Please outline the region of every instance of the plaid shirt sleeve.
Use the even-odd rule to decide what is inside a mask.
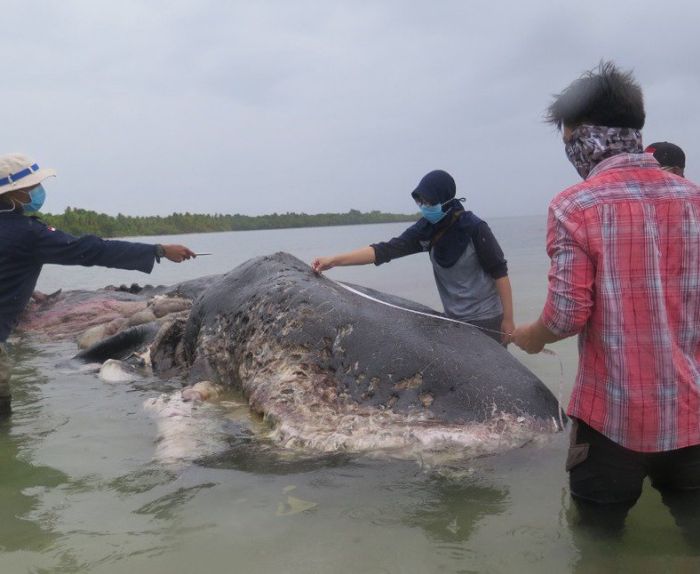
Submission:
[[[568,336],[578,333],[583,329],[591,315],[594,303],[595,266],[587,250],[586,231],[582,213],[564,208],[559,204],[553,202],[549,211],[547,231],[547,251],[551,261],[548,279],[548,290],[546,302],[541,317],[542,322],[554,334],[560,336]]]

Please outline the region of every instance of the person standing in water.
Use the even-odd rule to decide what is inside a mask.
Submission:
[[[516,328],[513,342],[528,353],[539,353],[545,345],[578,334],[579,364],[567,413],[573,420],[567,463],[571,495],[584,526],[618,536],[623,529],[627,513],[640,496],[647,475],[691,543],[700,547],[700,291],[700,242],[697,235],[700,216],[700,187],[661,169],[651,153],[643,153],[641,129],[646,121],[642,91],[630,73],[621,72],[609,61],[572,82],[550,105],[547,119],[562,131],[564,151],[583,181],[559,193],[550,203],[547,230],[547,251],[551,260],[547,298],[539,320]]]
[[[649,145],[644,149],[645,153],[651,153],[658,162],[662,169],[684,178],[684,172],[686,160],[684,151],[678,145],[665,141],[663,142],[656,142]]]
[[[451,175],[443,170],[435,170],[425,175],[411,195],[417,204],[423,217],[398,237],[349,252],[313,259],[312,268],[317,273],[339,266],[374,264],[379,265],[397,258],[421,252],[429,252],[437,288],[447,316],[477,326],[498,342],[508,344],[514,327],[512,295],[506,260],[500,246],[487,224],[470,211],[465,211],[462,205],[463,199],[456,199],[456,184]]]
[[[55,176],[55,170],[43,168],[25,155],[16,153],[0,156],[0,420],[11,415],[10,367],[5,344],[30,299],[44,264],[99,266],[141,271],[150,274],[155,262],[163,258],[178,263],[196,256],[189,248],[181,245],[159,245],[102,239],[93,235],[74,237],[46,225],[32,213],[40,211],[45,199],[45,190],[42,183],[48,177]]]

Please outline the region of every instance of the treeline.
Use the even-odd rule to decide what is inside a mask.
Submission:
[[[114,216],[87,210],[68,207],[62,215],[42,214],[40,218],[49,225],[75,235],[93,234],[105,237],[120,237],[253,230],[363,224],[416,221],[418,215],[384,213],[377,211],[365,213],[352,209],[346,213],[330,213],[311,215],[303,213],[290,213],[255,216],[214,214],[174,213],[165,217],[157,216],[126,216],[122,214]]]

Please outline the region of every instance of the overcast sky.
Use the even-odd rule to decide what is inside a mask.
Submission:
[[[423,174],[437,167],[451,172],[469,207],[482,217],[545,213],[550,197],[579,178],[566,160],[559,134],[541,120],[552,95],[605,57],[632,71],[644,89],[647,115],[643,141],[670,140],[682,146],[688,157],[687,176],[700,182],[700,55],[699,24],[700,5],[692,1],[447,1],[340,1],[112,0],[3,0],[2,153],[20,151],[31,155],[40,165],[57,169],[58,178],[48,181],[46,211],[57,213],[72,205],[113,214],[167,214],[177,211],[258,214],[277,212],[416,211],[409,194]]]

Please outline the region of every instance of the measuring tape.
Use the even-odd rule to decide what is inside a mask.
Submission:
[[[331,282],[338,286],[364,298],[384,305],[393,308],[415,314],[428,317],[459,324],[470,326],[481,330],[499,334],[511,336],[512,334],[497,330],[484,327],[467,322],[439,315],[418,311],[383,301],[353,288],[347,285],[326,277]]]
[[[414,314],[459,324],[470,326],[481,330],[508,336],[513,335],[498,330],[490,329],[464,321],[462,321],[439,315],[419,311],[407,308],[378,299],[351,287],[347,285],[326,277],[330,282],[346,290],[364,298],[389,307]],[[564,423],[562,413],[562,402],[563,388],[564,370],[563,363],[559,355],[554,350],[544,348],[541,352],[554,357],[558,360],[560,368],[560,376],[557,402],[558,400],[558,409],[559,421],[562,431],[564,428]]]

